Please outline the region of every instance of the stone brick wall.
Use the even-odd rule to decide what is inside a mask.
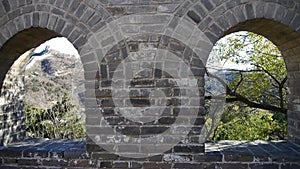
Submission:
[[[290,90],[288,119],[289,123],[288,130],[289,140],[296,143],[300,143],[300,94],[299,90],[300,54],[300,3],[296,0],[150,0],[14,0],[0,0],[0,59],[1,85],[9,68],[19,55],[27,50],[52,37],[59,36],[67,37],[79,51],[84,68],[86,93],[87,151],[90,157],[99,159],[100,167],[110,167],[120,160],[114,153],[129,154],[133,151],[141,155],[150,155],[153,145],[145,151],[134,144],[122,145],[117,144],[125,136],[131,136],[132,140],[136,138],[150,138],[166,131],[168,127],[187,135],[171,148],[165,150],[164,155],[178,155],[184,157],[196,154],[203,153],[204,149],[202,130],[204,122],[203,117],[203,104],[204,68],[213,44],[224,35],[241,30],[248,30],[265,36],[275,43],[284,55],[288,72],[288,85]],[[137,110],[149,107],[159,107],[165,104],[169,106],[159,119],[154,119],[153,111],[149,111],[150,115],[145,119],[139,118],[138,114],[131,115],[128,110]],[[172,168],[182,168],[182,165],[164,161],[156,156],[141,159],[142,163],[150,163],[148,168]],[[2,124],[8,124],[0,129],[3,134],[2,143],[11,142],[12,138],[7,136],[7,129],[14,129],[14,124],[4,118]],[[171,142],[164,140],[178,138],[175,133],[165,134],[161,143],[158,138],[155,145],[161,146]],[[187,163],[183,164],[189,168],[197,168],[200,162],[193,158]],[[173,126],[175,117],[185,123]],[[21,114],[16,123],[21,124],[25,114]],[[176,114],[179,108],[184,109],[187,114]],[[10,91],[19,91],[18,86],[12,85]],[[224,160],[220,162],[223,168],[229,167]],[[135,165],[136,159],[125,159]],[[250,167],[249,163],[235,168]],[[121,73],[125,71],[131,71],[133,75]],[[121,161],[118,168],[125,168],[123,163]],[[119,139],[115,138],[118,133],[123,133]],[[187,122],[196,123],[190,127]],[[272,168],[273,164],[269,164],[265,165]],[[105,149],[98,146],[100,142]],[[275,166],[285,168],[281,164]],[[184,92],[193,90],[197,92]],[[23,130],[18,129],[15,133]],[[179,78],[183,76],[188,79]]]
[[[25,121],[25,115],[23,99],[24,99],[25,70],[25,68],[28,58],[30,52],[26,52],[18,58],[8,71],[4,80],[1,92],[2,93],[1,98],[1,107],[0,111],[1,121],[1,144],[6,145],[11,142],[18,141],[24,139],[26,135],[25,130],[26,126]]]

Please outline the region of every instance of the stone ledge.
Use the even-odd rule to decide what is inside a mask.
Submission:
[[[37,139],[26,139],[26,140],[14,143],[8,146],[4,146],[0,147],[0,157],[16,157],[31,158],[35,157],[44,158],[57,158],[74,159],[79,158],[85,154],[86,150],[85,145],[85,141],[67,140],[57,140]]]
[[[205,144],[205,153],[176,153],[168,152],[164,154],[152,157],[148,159],[143,159],[125,158],[105,152],[98,152],[101,154],[86,153],[86,141],[33,139],[28,139],[21,142],[14,143],[7,147],[0,147],[0,168],[48,168],[57,168],[61,167],[68,168],[84,168],[88,167],[93,168],[175,168],[219,168],[224,169],[228,168],[237,169],[246,168],[244,169],[270,168],[274,169],[291,168],[300,169],[300,146],[294,144],[286,141],[274,141],[270,142],[258,141],[222,141],[214,143],[210,142]],[[108,156],[108,158],[102,158],[100,154]]]

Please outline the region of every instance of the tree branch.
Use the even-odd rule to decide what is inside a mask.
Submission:
[[[253,64],[256,66],[260,68],[268,75],[278,84],[280,84],[280,82],[275,78],[277,77],[274,77],[271,73],[261,66],[257,64]]]
[[[226,98],[226,102],[234,102],[238,101],[242,102],[250,107],[255,108],[257,108],[272,111],[280,112],[284,114],[288,113],[287,112],[287,109],[283,107],[279,107],[271,105],[263,104],[252,101],[236,92],[237,91],[232,91],[228,85],[219,77],[208,72],[206,68],[206,72],[208,76],[217,79],[226,89],[226,93],[228,96],[232,96],[230,98]],[[210,99],[213,97],[209,96],[206,96],[205,99]]]

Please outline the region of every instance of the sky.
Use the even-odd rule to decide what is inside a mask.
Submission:
[[[45,46],[48,45],[49,47],[49,49],[51,49],[59,51],[62,53],[73,55],[76,55],[74,56],[79,57],[79,55],[77,49],[73,46],[71,42],[69,42],[66,38],[62,37],[58,37],[49,40],[42,44],[38,47],[36,48],[34,52],[36,53],[40,52],[45,49]]]
[[[57,50],[55,51],[59,51],[62,53],[73,55],[78,58],[80,57],[77,50],[73,45],[72,43],[67,40],[67,38],[63,37],[58,37],[49,40],[37,47],[34,52],[37,53],[38,53],[45,49],[46,45],[48,45],[50,49]],[[219,66],[222,65],[223,69],[233,69],[244,70],[250,67],[248,66],[250,65],[237,64],[229,61],[221,63],[217,61],[213,61],[214,64],[209,64],[210,67],[214,67],[217,65]],[[213,53],[211,53],[210,58],[212,57]],[[215,63],[216,65],[214,65]]]

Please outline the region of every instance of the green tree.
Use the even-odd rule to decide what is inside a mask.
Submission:
[[[207,71],[209,77],[216,78],[226,89],[226,107],[224,113],[221,118],[221,122],[211,137],[216,140],[225,139],[236,139],[240,140],[244,139],[251,140],[260,139],[264,140],[277,139],[284,139],[286,132],[286,113],[287,115],[286,100],[287,89],[286,87],[287,77],[286,70],[283,58],[277,47],[270,41],[262,36],[249,32],[238,32],[219,41],[215,46],[212,52],[214,56],[221,60],[223,64],[230,62],[245,66],[243,69],[231,68],[224,70],[230,72],[231,79],[227,81],[218,76],[212,74]],[[209,68],[219,70],[215,66]],[[206,99],[212,98],[207,95]]]
[[[65,94],[61,101],[56,103],[52,108],[48,109],[43,109],[35,108],[34,106],[26,104],[25,106],[26,116],[26,120],[27,132],[29,137],[47,138],[54,139],[85,139],[85,129],[84,118],[80,116],[76,112],[76,106],[72,104],[69,95]]]

